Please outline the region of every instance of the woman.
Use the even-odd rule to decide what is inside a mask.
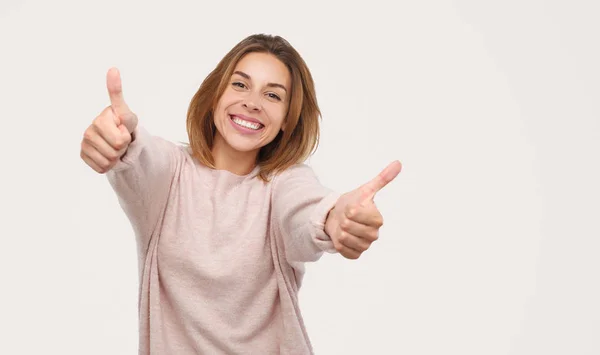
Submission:
[[[394,162],[372,181],[351,192],[341,195],[321,185],[310,167],[303,163],[316,147],[319,133],[319,112],[312,77],[304,61],[290,44],[279,36],[253,35],[243,40],[230,51],[204,81],[190,104],[187,121],[190,146],[179,146],[151,135],[138,124],[138,119],[124,101],[119,72],[113,68],[107,73],[107,85],[111,103],[85,131],[81,147],[81,158],[98,173],[105,173],[133,227],[137,238],[140,276],[140,354],[310,354],[312,350],[298,306],[297,296],[304,272],[303,263],[318,260],[324,251],[338,252],[347,258],[357,259],[377,238],[383,219],[372,201],[375,193],[400,173],[400,162]]]

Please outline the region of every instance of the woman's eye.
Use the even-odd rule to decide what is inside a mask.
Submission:
[[[245,88],[246,87],[245,84],[244,84],[240,82],[233,82],[232,85],[235,86],[242,88]]]
[[[268,93],[268,95],[269,97],[278,101],[281,101],[281,98],[277,95],[273,93]]]

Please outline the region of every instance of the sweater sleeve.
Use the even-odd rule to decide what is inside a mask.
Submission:
[[[158,137],[150,135],[143,127],[138,126],[133,133],[134,138],[127,151],[110,171],[106,174],[109,182],[116,194],[120,205],[128,217],[139,242],[140,252],[145,252],[153,232],[160,219],[166,205],[172,181],[175,174],[176,159],[181,152],[179,148],[173,143]]]
[[[321,185],[312,168],[305,164],[297,164],[288,169],[275,178],[273,189],[273,200],[272,204],[273,222],[282,239],[287,261],[292,265],[304,262],[309,262],[318,260],[324,252],[335,253],[335,249],[331,240],[324,230],[325,221],[329,212],[335,205],[339,197],[338,193]]]

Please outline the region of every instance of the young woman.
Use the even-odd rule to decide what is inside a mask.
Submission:
[[[139,308],[140,354],[311,354],[312,350],[298,306],[298,292],[304,272],[303,263],[318,260],[325,250],[355,260],[377,239],[383,218],[373,202],[374,194],[398,175],[402,166],[396,160],[373,180],[353,191],[341,195],[321,185],[313,171],[304,161],[315,149],[319,134],[319,112],[312,77],[303,59],[287,41],[278,36],[254,35],[243,40],[230,51],[204,81],[191,101],[187,118],[189,146],[177,145],[150,134],[138,124],[138,119],[124,101],[119,71],[113,68],[108,71],[107,81],[110,103],[85,131],[81,146],[81,158],[98,173],[105,173],[134,229],[138,246],[140,281]]]

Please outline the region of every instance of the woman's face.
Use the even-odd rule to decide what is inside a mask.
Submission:
[[[237,64],[227,86],[216,107],[214,117],[214,123],[216,127],[215,142],[222,140],[228,146],[239,152],[258,152],[260,148],[273,141],[282,128],[288,109],[291,86],[291,76],[287,66],[274,56],[266,53],[248,53]]]

